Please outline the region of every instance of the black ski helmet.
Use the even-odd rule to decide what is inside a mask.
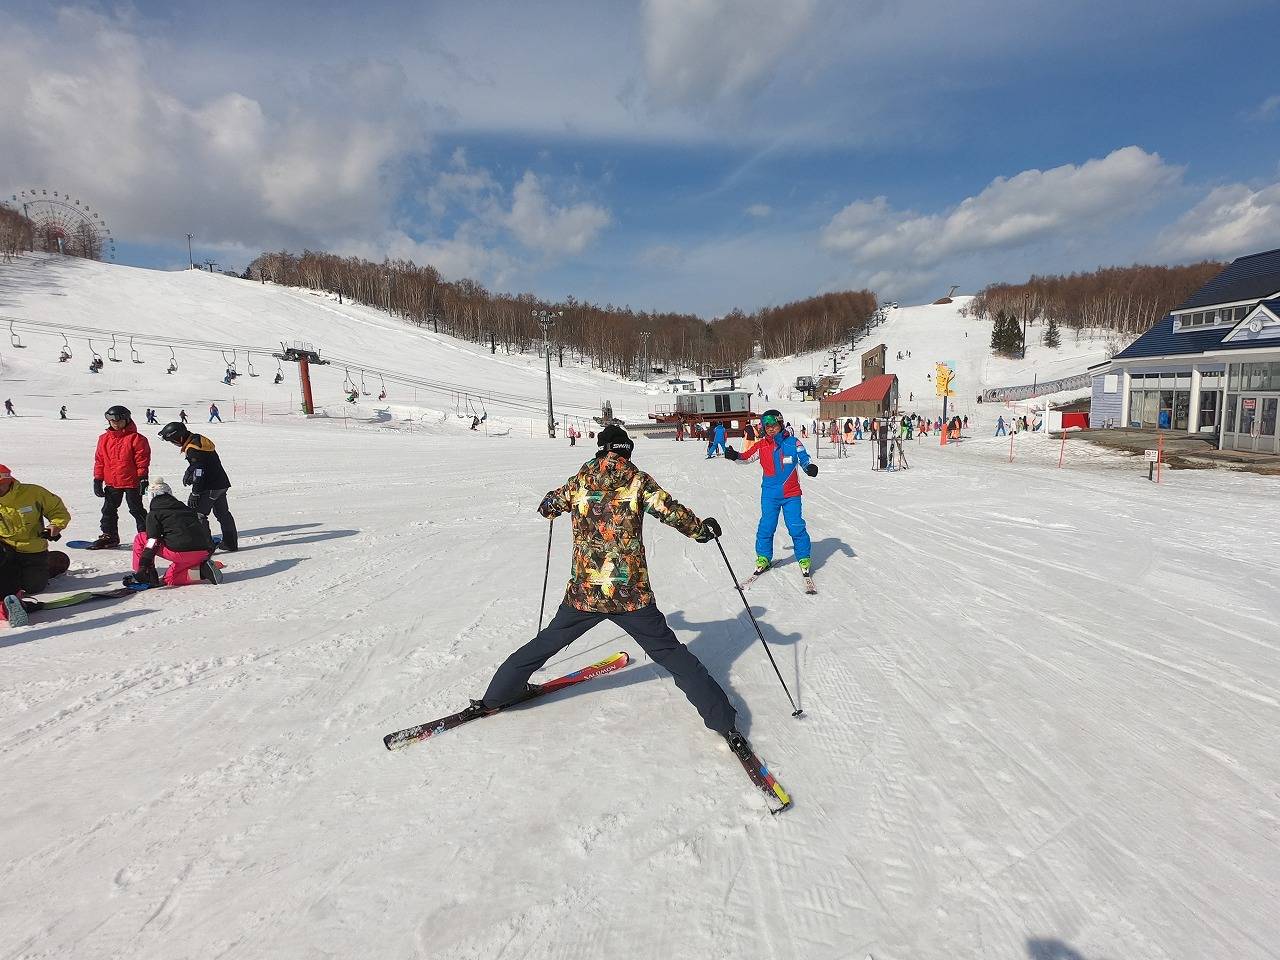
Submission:
[[[182,441],[189,435],[189,430],[180,422],[170,422],[163,426],[159,432],[159,437],[166,442]]]
[[[127,421],[131,420],[131,411],[127,408],[121,405],[114,405],[105,410],[105,417],[109,420],[120,420]]]
[[[600,455],[603,456],[609,453],[614,453],[629,460],[634,448],[634,443],[624,429],[616,424],[610,424],[600,431],[597,437],[597,443]]]

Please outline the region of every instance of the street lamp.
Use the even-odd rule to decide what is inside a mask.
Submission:
[[[188,240],[189,254],[189,269],[194,269],[194,263],[192,251],[192,241],[194,237],[194,233],[187,233],[186,235]]]
[[[553,407],[549,345],[549,330],[558,317],[562,316],[562,311],[542,310],[532,310],[532,315],[538,322],[542,328],[544,341],[544,353],[546,364],[547,392],[547,422],[549,437],[555,440],[556,430]]]
[[[648,340],[651,334],[650,331],[645,330],[638,333],[642,341],[643,351],[643,359],[644,365],[642,369],[642,382],[647,383],[647,379],[649,371],[649,367],[647,347]]]

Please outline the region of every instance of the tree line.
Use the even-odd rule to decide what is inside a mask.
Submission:
[[[977,294],[968,306],[969,314],[985,319],[996,319],[1001,313],[1018,323],[1044,321],[1079,331],[1089,328],[1102,329],[1129,337],[1144,332],[1223,269],[1225,264],[1213,260],[1182,266],[1137,265],[1126,267],[1100,267],[1092,272],[1045,276],[1033,275],[1027,282],[1018,284],[1000,283],[987,286]],[[1014,346],[1011,332],[1007,332],[999,349],[1006,350]]]
[[[876,308],[876,296],[867,290],[830,293],[748,313],[738,310],[708,323],[693,313],[634,310],[628,306],[600,305],[571,298],[551,303],[528,294],[495,293],[471,279],[445,281],[434,267],[401,260],[377,262],[308,250],[299,255],[287,252],[263,253],[250,264],[244,275],[247,279],[325,291],[340,298],[381,309],[412,324],[512,353],[542,352],[543,332],[535,313],[543,310],[556,315],[548,336],[553,355],[562,367],[566,356],[619,375],[636,377],[645,364],[658,371],[729,369],[738,374],[758,341],[763,357],[775,357],[824,348],[856,337],[866,328]]]
[[[15,210],[0,203],[0,257],[5,262],[10,262],[22,252],[33,249],[35,240],[35,225],[31,220]]]

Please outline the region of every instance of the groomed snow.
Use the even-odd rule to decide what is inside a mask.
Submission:
[[[230,474],[243,551],[227,557],[227,581],[36,615],[33,625],[0,633],[0,957],[20,958],[817,958],[1083,957],[1089,960],[1276,956],[1280,776],[1280,656],[1274,480],[1219,471],[1169,471],[1157,487],[1136,460],[1069,441],[1063,470],[1057,442],[1031,435],[997,439],[912,443],[908,472],[872,473],[867,443],[839,461],[822,448],[819,477],[803,481],[820,595],[803,597],[785,532],[777,540],[780,565],[747,593],[805,718],[795,720],[717,552],[653,522],[647,541],[658,601],[678,633],[726,686],[756,747],[795,798],[795,809],[772,819],[727,749],[621,630],[600,626],[548,665],[548,677],[627,649],[638,662],[620,673],[391,755],[381,746],[384,733],[466,705],[504,656],[536,628],[547,532],[533,508],[590,453],[535,436],[516,418],[505,436],[473,434],[452,410],[405,409],[348,423],[280,414],[211,425]],[[4,352],[3,389],[24,416],[7,419],[0,462],[67,497],[76,538],[97,533],[90,458],[105,405],[164,406],[208,397],[209,381],[117,367],[105,383],[28,350]],[[641,439],[634,459],[686,505],[725,524],[725,547],[740,574],[751,563],[759,469],[703,459],[702,444]],[[251,344],[250,310],[232,315],[224,293],[202,301],[191,275],[150,274],[138,286],[192,285],[190,323]],[[126,553],[76,553],[62,591],[113,585],[127,569]],[[161,298],[141,293],[138,308],[99,308],[103,326],[162,329]],[[427,338],[386,325],[360,345],[390,360]],[[0,266],[0,313],[34,310],[37,297]],[[556,524],[548,612],[567,574],[568,532]],[[97,268],[79,298],[109,297],[122,268]],[[177,452],[156,441],[154,475],[179,476]],[[581,385],[583,406],[622,391],[600,379]],[[296,292],[299,322],[331,314]],[[77,421],[51,419],[72,388]],[[458,374],[487,375],[485,353]]]

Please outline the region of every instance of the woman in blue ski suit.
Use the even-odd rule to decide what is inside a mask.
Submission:
[[[725,453],[727,459],[746,462],[758,457],[762,468],[761,513],[756,539],[756,570],[762,572],[772,564],[774,536],[780,510],[793,540],[795,553],[802,572],[809,573],[811,563],[811,542],[802,514],[802,493],[797,474],[797,467],[812,477],[818,474],[818,466],[812,463],[805,447],[792,433],[784,429],[782,416],[777,410],[768,410],[761,417],[763,436],[745,446],[741,453],[728,446]]]

